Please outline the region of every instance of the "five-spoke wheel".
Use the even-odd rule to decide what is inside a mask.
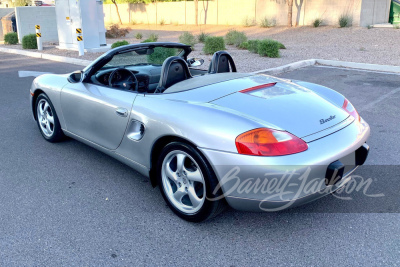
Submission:
[[[162,177],[164,189],[168,198],[176,208],[183,212],[190,214],[196,213],[201,207],[205,199],[205,183],[202,172],[194,159],[186,153],[178,150],[175,150],[170,152],[164,159],[162,169]]]
[[[221,191],[218,186],[218,181],[210,165],[204,157],[195,147],[183,142],[171,142],[164,147],[159,157],[157,166],[158,182],[162,195],[171,209],[180,217],[186,220],[194,222],[200,222],[206,220],[215,216],[223,210],[225,203]]]
[[[48,136],[46,137],[50,137],[53,135],[54,131],[54,119],[53,112],[49,104],[46,99],[42,99],[38,102],[37,109],[37,117],[39,124],[40,127],[44,135]]]
[[[39,128],[42,135],[47,141],[52,142],[56,142],[61,140],[64,138],[64,134],[61,128],[57,115],[53,106],[48,96],[42,93],[37,97],[36,102],[36,117]]]

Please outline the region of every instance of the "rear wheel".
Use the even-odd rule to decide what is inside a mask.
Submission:
[[[52,142],[56,142],[60,141],[65,137],[60,125],[57,115],[53,106],[46,94],[40,94],[36,101],[36,107],[37,123],[40,131],[42,135],[47,141]]]
[[[213,171],[203,156],[195,149],[187,144],[179,142],[174,142],[167,145],[162,151],[157,166],[158,180],[163,197],[175,214],[184,219],[193,222],[200,222],[212,218],[221,212],[225,205],[221,190],[214,191],[218,183],[218,181]]]

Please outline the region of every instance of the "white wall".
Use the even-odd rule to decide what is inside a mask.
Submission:
[[[16,15],[17,27],[19,42],[21,42],[23,37],[28,34],[35,33],[35,25],[37,24],[41,26],[41,30],[43,42],[58,42],[57,22],[56,18],[55,7],[48,7],[16,7]]]
[[[10,13],[14,11],[14,8],[0,8],[0,19]]]
[[[374,25],[372,24],[388,23],[390,10],[391,0],[363,0],[361,12],[361,20],[360,25],[363,26]]]

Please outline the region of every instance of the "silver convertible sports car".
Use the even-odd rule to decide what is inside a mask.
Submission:
[[[43,137],[50,142],[60,141],[66,136],[79,140],[125,163],[150,179],[153,186],[159,186],[162,196],[175,214],[188,221],[199,222],[214,217],[228,205],[236,209],[252,211],[275,211],[306,203],[344,188],[351,179],[351,173],[367,159],[369,148],[366,142],[370,132],[369,125],[361,118],[352,104],[342,94],[322,86],[305,82],[282,79],[260,74],[238,73],[233,59],[227,52],[221,51],[215,53],[208,68],[200,68],[205,60],[190,58],[191,46],[176,43],[143,43],[124,46],[110,50],[81,71],[63,75],[44,74],[34,80],[30,90],[33,116]]]

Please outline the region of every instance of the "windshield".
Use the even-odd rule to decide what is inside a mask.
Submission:
[[[154,48],[149,48],[132,51],[114,55],[110,62],[109,62],[101,69],[110,68],[130,66],[151,65],[162,65],[165,60],[169,57],[174,56],[178,56],[183,50],[177,48],[158,47]]]

